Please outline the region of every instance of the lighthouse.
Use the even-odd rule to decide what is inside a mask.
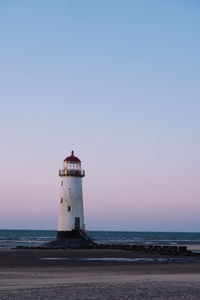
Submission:
[[[80,159],[74,155],[74,152],[72,151],[70,156],[63,160],[63,168],[59,170],[59,175],[61,179],[60,186],[61,186],[60,201],[59,215],[58,222],[57,235],[56,239],[44,244],[39,247],[42,248],[53,248],[57,249],[64,248],[74,248],[91,247],[94,243],[89,236],[85,230],[84,221],[83,199],[82,188],[82,179],[85,175],[85,172],[82,168]]]
[[[81,162],[79,158],[75,156],[73,150],[70,155],[65,160],[64,158],[63,167],[59,172],[59,175],[61,179],[61,189],[60,206],[58,224],[57,239],[73,238],[77,238],[85,234],[84,219],[83,201],[82,188],[82,179],[85,175],[85,171],[81,168]]]

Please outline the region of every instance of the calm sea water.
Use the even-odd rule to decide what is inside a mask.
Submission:
[[[200,233],[187,233],[165,232],[130,232],[108,231],[88,231],[90,237],[97,243],[104,243],[127,244],[143,244],[166,245],[200,245]],[[7,249],[12,248],[18,246],[37,246],[56,238],[56,231],[46,230],[0,230],[0,249]]]

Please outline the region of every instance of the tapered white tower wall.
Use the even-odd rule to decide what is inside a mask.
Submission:
[[[83,201],[82,194],[82,177],[77,177],[67,176],[62,178],[61,185],[62,183],[61,190],[60,211],[59,216],[58,227],[58,231],[70,231],[75,229],[75,222],[76,218],[79,218],[80,224],[79,224],[81,229],[85,228],[84,227]]]
[[[84,171],[81,167],[81,161],[76,157],[74,155],[73,150],[71,156],[67,157],[64,161],[63,169],[59,170],[59,175],[61,178],[61,190],[60,205],[60,209],[58,223],[58,233],[57,235],[59,238],[72,236],[71,232],[84,230],[84,215],[83,206],[82,183],[82,179],[85,175]]]

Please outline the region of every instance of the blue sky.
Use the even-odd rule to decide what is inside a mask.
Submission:
[[[57,225],[60,187],[59,183],[58,170],[62,165],[62,161],[73,149],[82,161],[87,174],[84,180],[84,199],[86,227],[90,229],[117,230],[199,231],[200,226],[199,157],[200,144],[199,139],[200,120],[199,84],[200,72],[200,22],[199,15],[200,5],[198,1],[172,1],[152,1],[26,1],[0,1],[0,83],[1,168],[0,189],[0,228],[25,228],[54,229]]]

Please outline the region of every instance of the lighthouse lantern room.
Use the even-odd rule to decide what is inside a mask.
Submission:
[[[61,187],[60,208],[58,224],[57,239],[74,238],[79,238],[84,236],[84,216],[83,207],[82,184],[82,179],[85,175],[85,171],[82,168],[80,159],[75,156],[73,150],[70,156],[65,159],[63,163],[63,169],[59,170],[59,175],[61,178]]]

